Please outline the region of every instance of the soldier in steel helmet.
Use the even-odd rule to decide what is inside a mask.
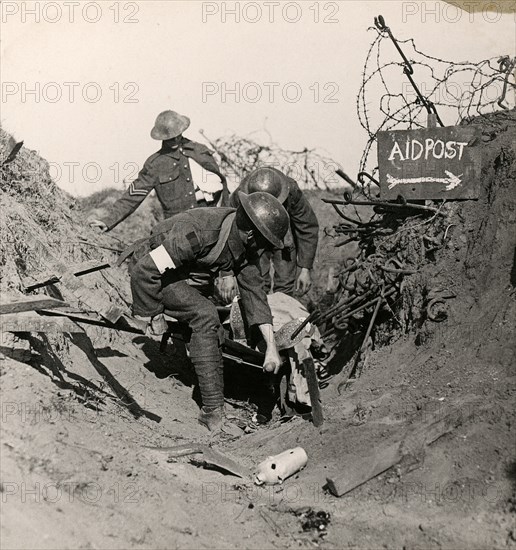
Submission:
[[[183,132],[190,126],[190,119],[171,110],[159,114],[150,135],[153,139],[162,141],[162,148],[147,159],[136,180],[132,182],[126,192],[112,206],[106,216],[88,221],[91,226],[106,232],[113,229],[136,209],[154,188],[166,218],[193,208],[214,206],[227,203],[228,193],[226,179],[220,170],[210,150],[206,146],[183,137]]]
[[[289,225],[288,214],[279,201],[269,193],[258,192],[248,195],[239,192],[239,208],[198,208],[175,216],[158,224],[156,233],[161,239],[154,242],[155,248],[140,259],[131,271],[131,284],[133,299],[133,315],[148,322],[150,332],[157,334],[164,332],[166,326],[163,315],[167,314],[189,325],[192,332],[190,343],[190,358],[197,375],[202,402],[199,422],[211,430],[217,430],[222,425],[224,397],[221,347],[223,340],[223,331],[216,308],[200,287],[190,284],[190,275],[199,271],[209,271],[213,279],[222,271],[231,271],[235,274],[239,287],[243,314],[249,327],[257,326],[266,343],[264,371],[277,373],[281,363],[274,339],[271,313],[260,275],[259,258],[264,250],[281,249]]]
[[[276,197],[284,206],[289,214],[290,222],[290,238],[286,238],[286,247],[265,252],[261,259],[261,269],[267,293],[273,285],[274,292],[282,292],[293,297],[294,291],[304,294],[311,288],[311,271],[313,267],[317,250],[319,225],[313,209],[294,179],[290,178],[277,169],[270,167],[263,167],[255,170],[245,176],[239,186],[230,197],[230,205],[236,207],[239,203],[239,192],[249,193],[266,192]],[[236,290],[236,281],[232,273],[222,273],[221,293],[224,300],[229,300]],[[270,267],[272,262],[274,269],[274,277],[271,285]]]

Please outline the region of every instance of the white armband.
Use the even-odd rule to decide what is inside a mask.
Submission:
[[[177,268],[174,262],[163,245],[159,245],[156,249],[152,250],[149,254],[161,275],[167,270]]]

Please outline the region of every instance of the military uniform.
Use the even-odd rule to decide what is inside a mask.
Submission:
[[[249,257],[234,219],[234,208],[198,208],[175,216],[159,224],[154,249],[138,261],[131,273],[131,286],[133,298],[133,314],[150,318],[164,312],[189,325],[192,331],[190,346],[190,356],[198,377],[203,404],[207,409],[223,406],[223,391],[222,358],[220,348],[223,333],[216,308],[213,303],[187,282],[192,271],[210,271],[214,277],[221,270],[230,270],[235,273],[239,286],[243,312],[249,325],[272,324],[272,317],[263,286],[257,257]],[[209,253],[220,244],[219,238],[224,228],[224,222],[228,216],[233,216],[227,238],[221,251],[214,260]]]
[[[132,213],[154,188],[159,201],[163,208],[165,219],[181,212],[201,206],[214,206],[218,203],[215,199],[211,205],[196,197],[196,184],[193,180],[190,166],[190,162],[196,162],[205,170],[215,174],[221,178],[222,188],[223,204],[227,195],[227,189],[226,180],[219,168],[210,150],[203,145],[187,139],[183,137],[179,145],[172,148],[164,144],[162,149],[148,158],[138,176],[131,184],[123,196],[114,203],[107,216],[101,218],[107,226],[108,230],[112,229]]]
[[[287,179],[288,195],[285,201],[284,206],[290,217],[291,242],[289,247],[286,238],[286,247],[282,250],[263,253],[260,263],[266,291],[270,291],[271,286],[270,267],[271,260],[274,266],[274,292],[282,292],[292,296],[294,292],[297,267],[311,269],[313,268],[317,250],[319,225],[313,209],[294,179],[280,174]],[[238,191],[248,193],[245,177],[241,184],[231,195],[229,201],[231,207],[238,207]]]

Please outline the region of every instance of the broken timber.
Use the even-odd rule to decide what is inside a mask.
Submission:
[[[374,450],[372,456],[363,458],[351,457],[341,473],[326,478],[328,490],[335,496],[340,497],[379,475],[397,464],[406,456],[421,453],[424,448],[462,424],[466,420],[472,417],[478,411],[478,405],[471,400],[457,404],[453,410],[447,414],[441,413],[430,415],[430,419],[424,422],[414,430],[408,433],[404,439],[381,447]]]
[[[60,282],[66,286],[74,295],[80,301],[93,310],[97,312],[108,321],[115,324],[123,315],[123,311],[120,307],[113,305],[108,301],[100,297],[93,291],[84,285],[65,264],[59,262],[58,267],[60,274]]]
[[[47,252],[48,256],[56,268],[61,283],[69,289],[79,301],[83,303],[90,309],[98,313],[108,321],[114,323],[119,320],[123,313],[123,309],[117,306],[113,305],[106,299],[98,295],[93,291],[82,283],[79,278],[75,276],[72,268],[52,255],[48,250]]]
[[[54,317],[52,318],[41,315],[35,312],[22,312],[20,313],[4,314],[0,315],[0,333],[18,333],[23,332],[46,333],[82,333],[85,331],[73,321],[65,317]]]
[[[94,261],[88,261],[74,266],[71,270],[76,277],[79,277],[87,274],[105,269],[111,267],[110,263],[99,263],[93,260]],[[45,279],[31,284],[24,287],[25,292],[29,292],[48,285],[59,283],[61,279],[61,276],[54,274]]]
[[[113,323],[99,318],[95,313],[91,313],[80,311],[41,310],[43,311],[39,312],[46,316],[64,317],[75,323],[85,324],[112,329],[119,331],[145,335],[147,326],[146,323],[138,320],[126,315],[121,315],[119,319]]]
[[[307,381],[308,389],[311,403],[312,413],[312,420],[315,427],[318,427],[322,425],[324,421],[323,411],[320,398],[319,386],[314,363],[312,357],[308,357],[303,360],[303,365],[305,377]]]
[[[34,311],[42,309],[50,309],[68,306],[67,302],[43,295],[39,295],[35,296],[26,296],[28,297],[20,296],[21,297],[16,296],[13,301],[5,303],[5,302],[0,303],[0,314],[7,314]]]

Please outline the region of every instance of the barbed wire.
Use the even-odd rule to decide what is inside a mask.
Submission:
[[[379,132],[393,130],[425,128],[427,124],[426,116],[430,105],[448,125],[456,125],[476,116],[484,116],[495,111],[514,107],[515,99],[512,91],[516,89],[514,74],[516,59],[508,56],[495,57],[475,62],[456,62],[423,53],[417,46],[413,38],[402,40],[394,39],[387,27],[378,26],[369,28],[376,33],[367,53],[362,74],[362,80],[356,101],[357,119],[368,135],[359,164],[359,175],[364,172],[374,178],[378,172],[375,155],[373,160],[371,154]],[[237,182],[253,169],[263,166],[274,166],[298,181],[301,187],[324,189],[343,186],[343,182],[334,172],[342,166],[320,150],[307,148],[297,151],[283,149],[274,142],[269,132],[264,129],[265,139],[255,138],[252,133],[244,137],[232,134],[212,140],[201,132],[219,156],[223,171]],[[402,61],[392,60],[393,53],[390,40],[385,44],[385,38],[390,38],[408,53]],[[366,196],[371,197],[369,186],[359,187]],[[408,74],[409,80],[404,81],[403,73]],[[410,79],[418,86],[416,91],[411,83]],[[383,46],[391,46],[389,51]]]
[[[227,175],[229,180],[234,180],[238,182],[247,174],[258,167],[274,167],[280,170],[297,181],[301,188],[308,189],[326,189],[342,184],[341,180],[334,173],[340,166],[337,162],[319,150],[305,148],[298,151],[283,149],[273,141],[269,133],[265,130],[267,144],[251,137],[252,134],[244,137],[232,134],[211,140],[201,129],[201,133],[220,157],[222,171]]]
[[[413,37],[405,40],[395,40],[410,53],[406,56],[414,70],[411,76],[416,82],[424,97],[437,108],[448,124],[457,125],[476,116],[484,116],[494,111],[515,107],[515,95],[508,92],[516,89],[514,70],[516,66],[516,59],[508,56],[495,57],[475,62],[456,62],[423,53],[417,46]],[[357,96],[356,107],[359,122],[369,136],[360,161],[360,172],[368,170],[372,148],[379,132],[397,129],[413,129],[426,127],[426,107],[408,80],[400,85],[400,77],[406,70],[406,63],[402,61],[383,61],[385,54],[385,39],[390,38],[388,33],[376,27],[370,27],[376,34],[367,53],[362,76],[362,83]],[[378,171],[378,166],[369,167],[369,173],[375,175]],[[377,105],[378,109],[373,114],[369,105]],[[387,46],[393,44],[387,39]]]

